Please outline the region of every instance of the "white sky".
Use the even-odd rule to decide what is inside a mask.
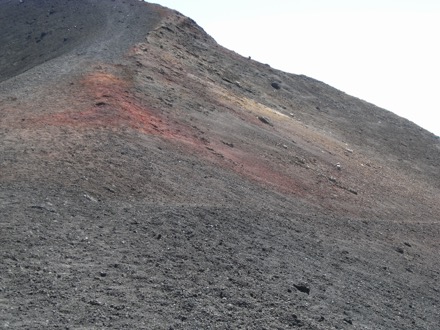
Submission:
[[[436,81],[440,75],[440,0],[267,0],[263,1],[241,0],[204,1],[192,0],[149,0],[176,10],[193,19],[222,46],[286,72],[305,75],[322,81],[351,95],[358,97],[406,118],[440,136],[440,84]]]

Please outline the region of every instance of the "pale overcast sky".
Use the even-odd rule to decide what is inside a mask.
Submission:
[[[440,85],[438,81],[440,74],[440,0],[268,0],[264,1],[238,0],[207,1],[189,0],[151,0],[157,3],[176,10],[193,19],[220,44],[236,52],[290,73],[301,74],[320,80],[349,94],[358,97],[406,118],[440,136]]]

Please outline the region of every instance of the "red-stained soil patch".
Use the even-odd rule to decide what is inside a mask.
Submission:
[[[177,139],[180,141],[188,139],[178,133],[178,129],[174,127],[163,117],[156,113],[151,109],[137,101],[135,97],[129,91],[130,83],[109,73],[96,72],[88,75],[81,82],[82,88],[80,92],[81,96],[90,100],[93,105],[86,109],[81,111],[75,111],[71,110],[59,112],[43,116],[35,119],[34,122],[38,124],[61,126],[65,125],[68,126],[84,128],[103,127],[129,127],[146,134],[157,135],[170,140]]]
[[[230,148],[221,144],[217,144],[214,151],[228,162],[222,162],[222,163],[236,172],[254,181],[256,181],[264,185],[268,185],[272,188],[284,193],[291,194],[303,197],[307,195],[307,187],[305,183],[297,177],[289,176],[286,172],[285,168],[283,169],[274,166],[273,162],[264,159],[256,154],[253,154],[248,151],[242,150],[238,147]]]

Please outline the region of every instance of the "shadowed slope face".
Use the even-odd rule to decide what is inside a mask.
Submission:
[[[0,42],[2,46],[0,52],[0,76],[2,81],[25,71],[35,66],[72,50],[86,41],[94,34],[98,33],[102,29],[106,19],[101,11],[88,11],[88,1],[1,1],[0,6],[0,19],[5,29],[0,36]],[[70,12],[75,15],[65,15]]]
[[[0,303],[2,325],[12,328],[90,327],[168,329],[242,328],[371,329],[428,329],[439,324],[439,244],[440,146],[437,138],[405,120],[312,79],[281,72],[222,48],[190,19],[165,8],[133,0],[119,1],[0,1],[0,42],[8,46],[0,48],[0,216],[3,262]]]
[[[25,1],[3,0],[0,3],[0,19],[4,29],[0,36],[0,81],[13,77],[49,60],[68,54],[73,54],[78,57],[104,58],[108,60],[121,55],[132,45],[145,37],[145,33],[155,25],[161,13],[147,10],[145,5],[131,1],[127,2],[88,0],[69,1],[65,0],[29,0]]]

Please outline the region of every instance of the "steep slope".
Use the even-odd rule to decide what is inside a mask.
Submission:
[[[223,48],[190,19],[174,11],[138,1],[56,0],[0,1],[0,58],[0,215],[2,250],[0,321],[5,328],[51,328],[238,329],[430,329],[439,324],[439,294],[440,144],[438,138],[408,121],[308,77],[284,73]]]

